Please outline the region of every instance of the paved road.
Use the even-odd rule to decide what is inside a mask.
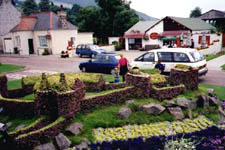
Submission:
[[[51,73],[62,72],[80,72],[79,68],[78,67],[80,62],[89,60],[91,58],[80,58],[77,56],[75,56],[71,58],[62,59],[59,55],[41,56],[37,56],[35,55],[31,56],[5,55],[0,55],[0,62],[3,63],[21,65],[27,66],[25,70],[15,72],[6,74],[10,80],[17,79],[21,78],[23,76],[27,76],[40,74],[43,72]],[[209,71],[206,76],[200,77],[200,82],[203,83],[220,85],[225,86],[225,72],[221,70],[220,66],[224,64],[225,64],[225,56],[222,56],[218,58],[208,62],[207,64],[208,64]],[[123,54],[130,62],[135,58],[139,56],[145,52],[135,51],[120,51],[115,53]]]

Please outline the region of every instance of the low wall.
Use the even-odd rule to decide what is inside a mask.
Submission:
[[[102,46],[99,48],[104,49],[108,52],[114,52],[115,50],[115,46],[114,45],[111,45],[107,46]]]

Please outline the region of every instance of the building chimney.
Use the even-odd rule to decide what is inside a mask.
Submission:
[[[59,23],[59,27],[63,27],[61,28],[66,29],[68,28],[68,23],[66,19],[67,14],[66,13],[62,8],[58,13],[59,18],[59,22],[57,23]]]

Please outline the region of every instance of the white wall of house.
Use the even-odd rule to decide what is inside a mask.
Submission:
[[[202,54],[206,55],[211,54],[215,54],[221,51],[222,47],[222,34],[219,35],[215,34],[208,34],[210,33],[204,35],[209,36],[210,36],[210,44],[212,45],[207,46],[210,48],[200,50]],[[201,46],[201,44],[199,44],[199,36],[202,36],[202,33],[200,32],[193,32],[193,33],[192,37],[195,43],[195,48],[200,48]]]
[[[111,45],[107,46],[102,46],[99,48],[106,50],[107,52],[111,52],[115,51],[115,45]]]
[[[111,44],[115,41],[119,42],[120,37],[108,37],[108,44]]]
[[[78,35],[78,37],[76,41],[77,44],[75,45],[82,44],[93,44],[93,33],[91,32],[79,32]]]

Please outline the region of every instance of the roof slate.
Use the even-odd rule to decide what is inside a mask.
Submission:
[[[133,26],[127,31],[126,30],[125,34],[131,33],[132,30],[137,30],[141,32],[139,33],[145,33],[146,31],[147,30],[151,27],[156,23],[159,21],[140,21]]]
[[[13,29],[11,30],[12,32],[21,31],[35,31],[52,30],[76,30],[77,28],[76,26],[67,21],[68,26],[66,29],[59,26],[59,16],[56,14],[52,12],[48,11],[49,12],[44,12],[34,13],[27,17],[26,16],[22,16],[20,23]]]
[[[169,16],[169,18],[170,18],[181,24],[185,26],[193,31],[207,30],[211,30],[216,29],[215,27],[209,24],[198,18],[187,18],[173,17]]]

